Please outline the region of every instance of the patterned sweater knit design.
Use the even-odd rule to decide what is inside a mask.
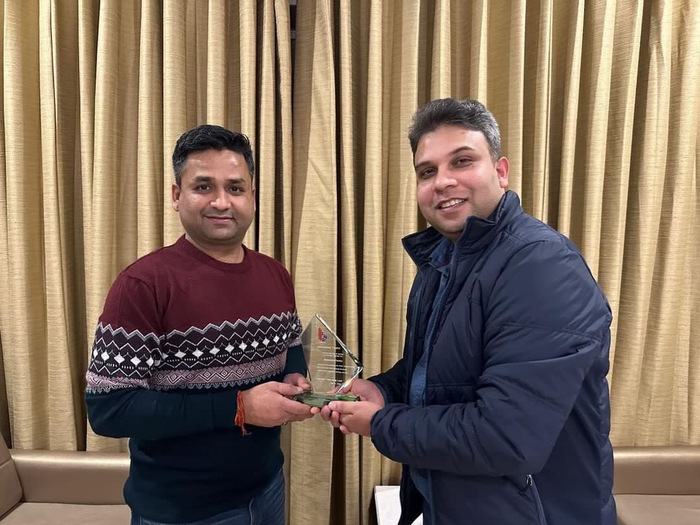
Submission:
[[[203,519],[229,509],[246,505],[282,467],[278,428],[247,426],[252,435],[244,436],[234,424],[237,392],[270,380],[281,381],[285,374],[306,371],[300,344],[301,325],[296,311],[293,288],[288,272],[275,260],[246,248],[244,260],[238,264],[221,263],[200,251],[182,236],[176,243],[146,255],[124,270],[112,285],[97,327],[87,378],[86,398],[91,425],[97,434],[115,437],[130,437],[131,469],[124,496],[134,511],[150,519],[175,524]]]

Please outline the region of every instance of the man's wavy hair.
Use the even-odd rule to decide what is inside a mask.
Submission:
[[[450,98],[432,100],[417,110],[413,117],[413,121],[408,136],[414,157],[420,140],[425,134],[435,131],[439,126],[450,125],[481,132],[487,141],[490,155],[494,163],[501,157],[501,139],[498,125],[492,113],[480,102],[472,99],[458,100]]]
[[[198,126],[182,134],[176,143],[172,157],[172,162],[176,185],[180,188],[182,173],[186,164],[188,155],[196,151],[213,150],[221,151],[226,150],[232,151],[242,155],[248,167],[251,179],[254,183],[255,167],[253,154],[249,139],[245,134],[234,132],[220,126],[207,124]]]

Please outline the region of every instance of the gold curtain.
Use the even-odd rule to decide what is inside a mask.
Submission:
[[[0,170],[2,208],[2,287],[4,298],[1,317],[3,354],[13,446],[31,448],[73,449],[84,445],[85,419],[81,395],[85,356],[82,289],[83,273],[81,235],[82,215],[80,193],[75,191],[80,182],[78,157],[74,154],[80,129],[76,119],[78,109],[76,93],[78,41],[77,19],[69,8],[59,13],[53,3],[5,2],[2,11],[2,86],[3,90],[1,163]]]
[[[291,57],[289,7],[287,0],[31,0],[1,2],[0,209],[0,330],[10,424],[14,445],[21,448],[124,450],[124,443],[98,437],[87,431],[82,392],[88,350],[108,286],[124,266],[155,247],[170,243],[182,232],[176,215],[170,211],[171,153],[178,134],[201,122],[219,123],[251,135],[258,161],[258,217],[245,242],[281,260],[292,271],[302,321],[321,311],[362,356],[368,377],[389,367],[402,354],[405,302],[415,269],[402,250],[399,238],[424,226],[414,202],[412,164],[406,133],[414,109],[434,97],[477,97],[493,110],[501,126],[505,152],[511,161],[511,188],[520,193],[525,209],[570,236],[579,245],[608,296],[615,314],[611,382],[615,445],[700,444],[700,357],[700,244],[693,239],[700,226],[698,174],[700,99],[700,8],[694,0],[618,0],[614,2],[571,0],[408,0],[305,0],[298,3],[294,71]],[[343,436],[315,420],[283,428],[291,524],[368,523],[373,486],[397,482],[399,466],[377,455],[368,439]]]
[[[124,450],[126,443],[94,436],[86,427],[83,393],[87,354],[108,287],[122,268],[151,249],[173,242],[181,233],[180,221],[170,208],[171,169],[169,160],[176,138],[185,130],[204,122],[221,124],[250,135],[262,177],[258,181],[259,218],[267,227],[252,227],[245,242],[289,264],[291,249],[291,52],[288,2],[280,0],[201,1],[115,0],[43,0],[38,2],[6,1],[2,6],[2,126],[0,131],[1,285],[6,295],[0,314],[10,424],[14,445],[21,448]]]
[[[607,295],[615,314],[611,380],[613,419],[612,439],[615,445],[700,444],[700,389],[698,340],[700,313],[700,247],[693,235],[700,224],[697,160],[700,110],[700,9],[694,0],[619,0],[615,2],[495,0],[345,1],[298,2],[294,102],[294,230],[293,269],[301,310],[306,316],[319,307],[331,313],[350,344],[361,352],[368,376],[388,368],[401,354],[405,300],[414,270],[400,246],[399,238],[423,226],[415,211],[411,155],[406,135],[412,112],[428,100],[447,96],[477,98],[490,106],[501,126],[505,154],[511,159],[511,188],[520,194],[525,209],[571,237],[579,245]],[[292,489],[308,499],[292,499],[292,523],[368,523],[372,487],[397,480],[397,466],[377,455],[368,439],[348,438],[309,426],[295,426],[292,459]]]

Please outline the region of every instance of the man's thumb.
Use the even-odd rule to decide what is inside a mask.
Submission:
[[[302,392],[302,388],[291,384],[283,383],[278,383],[278,393],[285,396],[293,396],[298,394]]]

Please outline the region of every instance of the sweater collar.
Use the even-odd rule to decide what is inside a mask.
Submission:
[[[189,256],[202,263],[225,272],[240,273],[247,271],[251,265],[251,251],[243,244],[244,258],[240,263],[228,263],[217,260],[204,252],[186,239],[184,234],[176,241],[175,245]]]

